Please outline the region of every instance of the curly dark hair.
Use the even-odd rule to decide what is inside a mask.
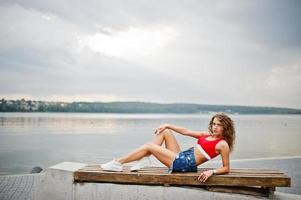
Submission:
[[[222,125],[224,130],[222,134],[224,140],[228,143],[230,149],[230,153],[232,151],[234,146],[235,140],[235,129],[233,120],[230,117],[223,113],[218,113],[214,115],[209,123],[209,124],[208,128],[211,134],[213,133],[212,128],[213,120],[216,118],[220,121]]]

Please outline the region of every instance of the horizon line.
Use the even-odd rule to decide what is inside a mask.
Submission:
[[[83,101],[51,101],[39,100],[27,99],[27,100],[24,98],[13,100],[15,99],[10,99],[0,98],[0,100],[5,99],[3,100],[10,101],[24,100],[27,101],[36,101],[56,103],[141,103],[160,104],[166,105],[171,104],[184,104],[197,105],[216,106],[220,106],[239,107],[253,107],[266,108],[289,109],[300,110],[301,112],[301,108],[283,107],[270,106],[266,106],[244,105],[237,105],[231,104],[233,105],[219,104],[209,104],[201,103],[183,102],[162,102],[144,101],[137,100],[125,101]]]

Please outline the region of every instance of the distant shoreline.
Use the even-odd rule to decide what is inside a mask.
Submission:
[[[118,112],[112,113],[92,112],[54,112],[49,111],[41,112],[23,112],[19,111],[11,112],[6,112],[0,111],[0,116],[1,114],[1,113],[6,114],[53,114],[71,114],[69,115],[76,114],[74,115],[79,114],[81,115],[86,114],[93,114],[98,115],[96,114],[111,115],[121,115],[119,116],[126,115],[143,115],[148,116],[155,115],[153,116],[159,115],[184,116],[197,116],[206,115],[211,116],[215,114],[215,112],[209,113],[116,113]],[[230,115],[235,116],[282,116],[286,116],[284,115],[291,116],[301,116],[301,113],[296,114],[280,113],[281,114],[277,113],[230,113],[222,112],[224,113],[230,116]]]
[[[28,100],[23,99],[19,100],[10,100],[0,99],[0,112],[40,112],[85,113],[97,113],[140,114],[211,114],[221,112],[228,114],[279,114],[283,115],[288,114],[293,115],[297,115],[301,114],[301,109],[274,107],[244,106],[230,105],[212,105],[204,104],[182,103],[167,103],[165,104],[161,103],[139,102],[74,102],[70,103],[66,102],[52,102]]]

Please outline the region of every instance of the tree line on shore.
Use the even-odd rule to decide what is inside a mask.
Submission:
[[[197,113],[202,113],[206,114],[210,113],[221,112],[232,114],[301,114],[301,109],[270,107],[243,106],[227,105],[206,105],[202,104],[182,103],[174,103],[164,104],[160,103],[138,102],[74,102],[70,103],[66,102],[55,102],[37,101],[21,99],[22,100],[5,100],[3,97],[0,102],[0,112],[78,112],[101,113],[176,113],[180,114]]]

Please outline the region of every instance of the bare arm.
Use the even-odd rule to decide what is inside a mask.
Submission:
[[[159,134],[165,130],[165,129],[169,129],[186,136],[195,137],[193,138],[198,138],[202,136],[207,133],[204,131],[192,131],[183,127],[176,126],[169,124],[165,124],[156,129],[155,134]]]
[[[223,167],[220,168],[216,170],[217,173],[215,174],[224,174],[229,173],[230,167],[230,161],[229,157],[230,151],[228,144],[224,141],[223,141],[219,143],[216,148],[217,148],[217,149],[220,153],[221,154]]]
[[[208,178],[214,174],[223,174],[229,173],[230,169],[230,161],[229,157],[230,151],[228,144],[224,141],[218,143],[216,147],[217,151],[221,152],[219,153],[221,154],[223,167],[216,169],[217,170],[209,170],[202,172],[200,176],[198,178],[201,182],[205,182]],[[213,172],[215,171],[215,173]]]

